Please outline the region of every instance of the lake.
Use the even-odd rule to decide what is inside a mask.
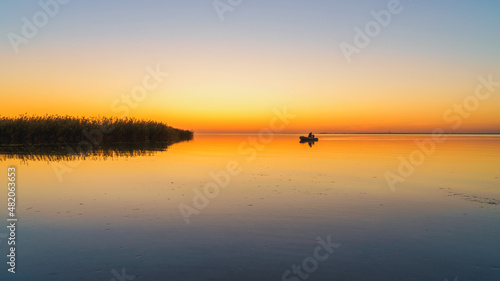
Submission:
[[[2,271],[1,280],[244,280],[420,280],[424,281],[463,280],[500,281],[500,135],[449,135],[445,141],[422,144],[430,135],[318,135],[319,141],[312,144],[299,142],[298,135],[276,135],[265,138],[254,135],[195,134],[194,140],[147,153],[56,160],[45,157],[17,158],[12,155],[2,157],[2,185],[7,186],[6,168],[13,166],[17,169],[17,200],[16,275],[7,272],[7,229],[0,230]],[[7,205],[2,208],[0,220],[7,226]],[[4,188],[0,200],[6,202],[7,192]],[[398,180],[388,183],[387,175]]]

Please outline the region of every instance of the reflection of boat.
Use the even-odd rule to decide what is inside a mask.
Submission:
[[[308,137],[300,136],[300,140],[305,142],[312,141],[318,141],[318,138],[310,137]]]

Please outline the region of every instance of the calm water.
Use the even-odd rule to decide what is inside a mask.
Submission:
[[[17,167],[18,189],[17,274],[7,273],[6,259],[7,249],[5,235],[1,236],[1,280],[140,280],[433,280],[500,280],[500,136],[449,136],[445,142],[436,144],[435,151],[426,157],[411,175],[391,189],[385,178],[385,172],[398,173],[399,155],[408,158],[418,147],[414,140],[430,138],[424,135],[320,135],[320,141],[311,146],[299,143],[297,135],[277,135],[271,142],[263,143],[254,135],[196,135],[193,141],[176,144],[161,152],[103,158],[93,157],[80,161],[55,161],[42,157],[22,160],[4,156],[0,165],[5,173],[11,164]],[[320,247],[322,260],[312,258],[319,244],[317,238],[328,239],[337,244],[332,254]],[[203,198],[193,191],[216,185],[211,173],[219,173],[219,178],[229,182],[225,188],[211,189]],[[188,225],[178,206],[193,206],[193,198],[197,199],[197,213],[190,216]],[[68,167],[73,164],[72,172],[64,172],[60,183],[54,168]],[[219,171],[226,171],[228,164],[242,172],[224,177]],[[282,275],[294,265],[301,266],[299,274]],[[1,223],[6,225],[6,204],[1,209]],[[0,197],[1,202],[7,202],[5,188]],[[6,176],[0,178],[3,187],[7,180]]]

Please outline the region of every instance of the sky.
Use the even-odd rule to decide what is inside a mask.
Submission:
[[[500,82],[500,2],[491,0],[476,1],[450,0],[437,1],[385,0],[241,0],[162,0],[100,0],[0,1],[0,116],[57,114],[62,115],[136,117],[161,121],[175,127],[202,132],[258,132],[269,127],[277,108],[295,116],[282,132],[298,133],[305,132],[365,133],[384,132],[432,132],[438,128],[450,133],[500,133],[500,86],[482,87],[479,78]],[[390,15],[390,20],[377,23],[373,14]],[[357,50],[347,57],[342,48],[347,44]],[[477,87],[482,95],[482,100],[475,96]],[[369,42],[359,39],[368,36]]]

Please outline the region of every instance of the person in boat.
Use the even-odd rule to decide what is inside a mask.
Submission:
[[[308,136],[310,138],[314,138],[314,136],[311,131]]]

